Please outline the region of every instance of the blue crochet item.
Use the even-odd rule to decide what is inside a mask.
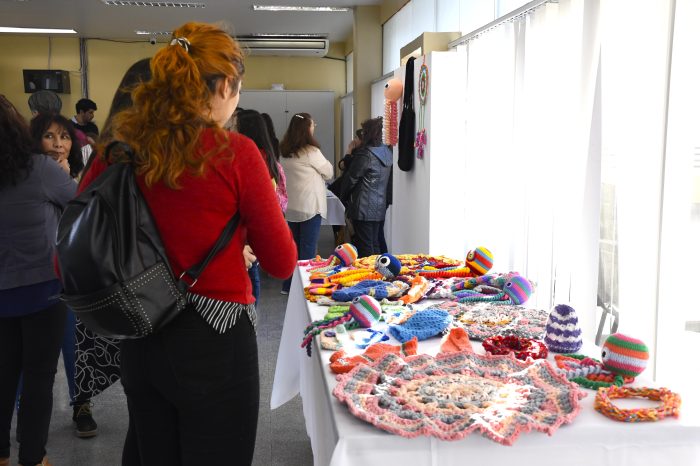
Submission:
[[[364,295],[368,295],[378,300],[381,300],[388,297],[389,293],[388,294],[387,282],[379,280],[364,280],[351,287],[344,288],[337,290],[332,293],[332,299],[336,301],[345,302],[351,301],[356,297]]]
[[[447,328],[452,321],[452,316],[445,310],[433,308],[429,308],[422,311],[418,311],[403,324],[390,326],[389,330],[393,337],[397,339],[400,343],[405,343],[415,336],[419,341],[424,340],[439,334]]]

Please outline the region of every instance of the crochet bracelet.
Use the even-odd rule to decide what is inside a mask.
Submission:
[[[639,388],[611,386],[599,389],[595,399],[594,408],[602,414],[614,420],[625,422],[652,422],[661,420],[668,416],[679,417],[681,400],[679,395],[665,388],[655,389],[643,387]],[[621,409],[614,405],[611,400],[621,398],[627,398],[630,397],[639,397],[661,402],[661,406],[654,408],[628,409]]]
[[[482,343],[484,350],[490,354],[499,355],[505,355],[510,353],[514,353],[515,357],[520,360],[525,360],[529,357],[533,359],[542,359],[546,358],[548,354],[548,350],[545,344],[538,340],[527,338],[523,338],[512,335],[499,335],[487,338]]]

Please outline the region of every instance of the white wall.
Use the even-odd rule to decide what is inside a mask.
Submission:
[[[465,235],[467,228],[466,201],[469,184],[467,178],[469,173],[463,151],[463,142],[465,126],[464,112],[450,111],[465,104],[466,54],[447,52],[432,52],[425,57],[429,72],[429,86],[424,117],[428,143],[423,160],[416,158],[414,168],[408,172],[401,171],[395,162],[394,169],[393,202],[391,221],[391,252],[396,254],[411,253],[441,254],[457,258],[464,257],[467,251],[474,246]],[[418,94],[418,81],[422,58],[414,61],[414,106],[416,114],[416,130],[420,131],[420,102]],[[405,76],[405,66],[396,71],[396,77],[403,81]],[[393,158],[398,161],[398,154],[396,150]]]
[[[411,0],[383,25],[383,73],[388,73],[398,68],[400,61],[400,49],[408,43],[425,32],[444,32],[459,31],[466,34],[479,28],[499,17],[504,15],[526,4],[529,0]]]

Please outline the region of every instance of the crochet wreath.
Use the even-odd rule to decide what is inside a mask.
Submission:
[[[440,353],[435,357],[424,354],[402,358],[391,353],[372,363],[358,365],[351,372],[337,376],[338,382],[332,394],[347,405],[351,413],[383,430],[406,437],[431,436],[444,440],[459,440],[476,431],[501,444],[512,445],[521,433],[536,430],[552,435],[560,425],[572,422],[580,410],[580,400],[585,394],[574,384],[568,381],[543,359],[530,364],[517,360],[512,356],[480,355],[468,352]]]

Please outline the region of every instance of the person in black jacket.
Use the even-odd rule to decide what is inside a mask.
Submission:
[[[380,238],[380,231],[383,225],[391,189],[390,182],[393,158],[391,148],[386,145],[382,144],[382,117],[366,120],[362,123],[360,142],[351,152],[351,161],[342,178],[339,197],[346,207],[347,216],[351,219],[355,232],[353,240],[360,257],[364,257],[381,253]]]

